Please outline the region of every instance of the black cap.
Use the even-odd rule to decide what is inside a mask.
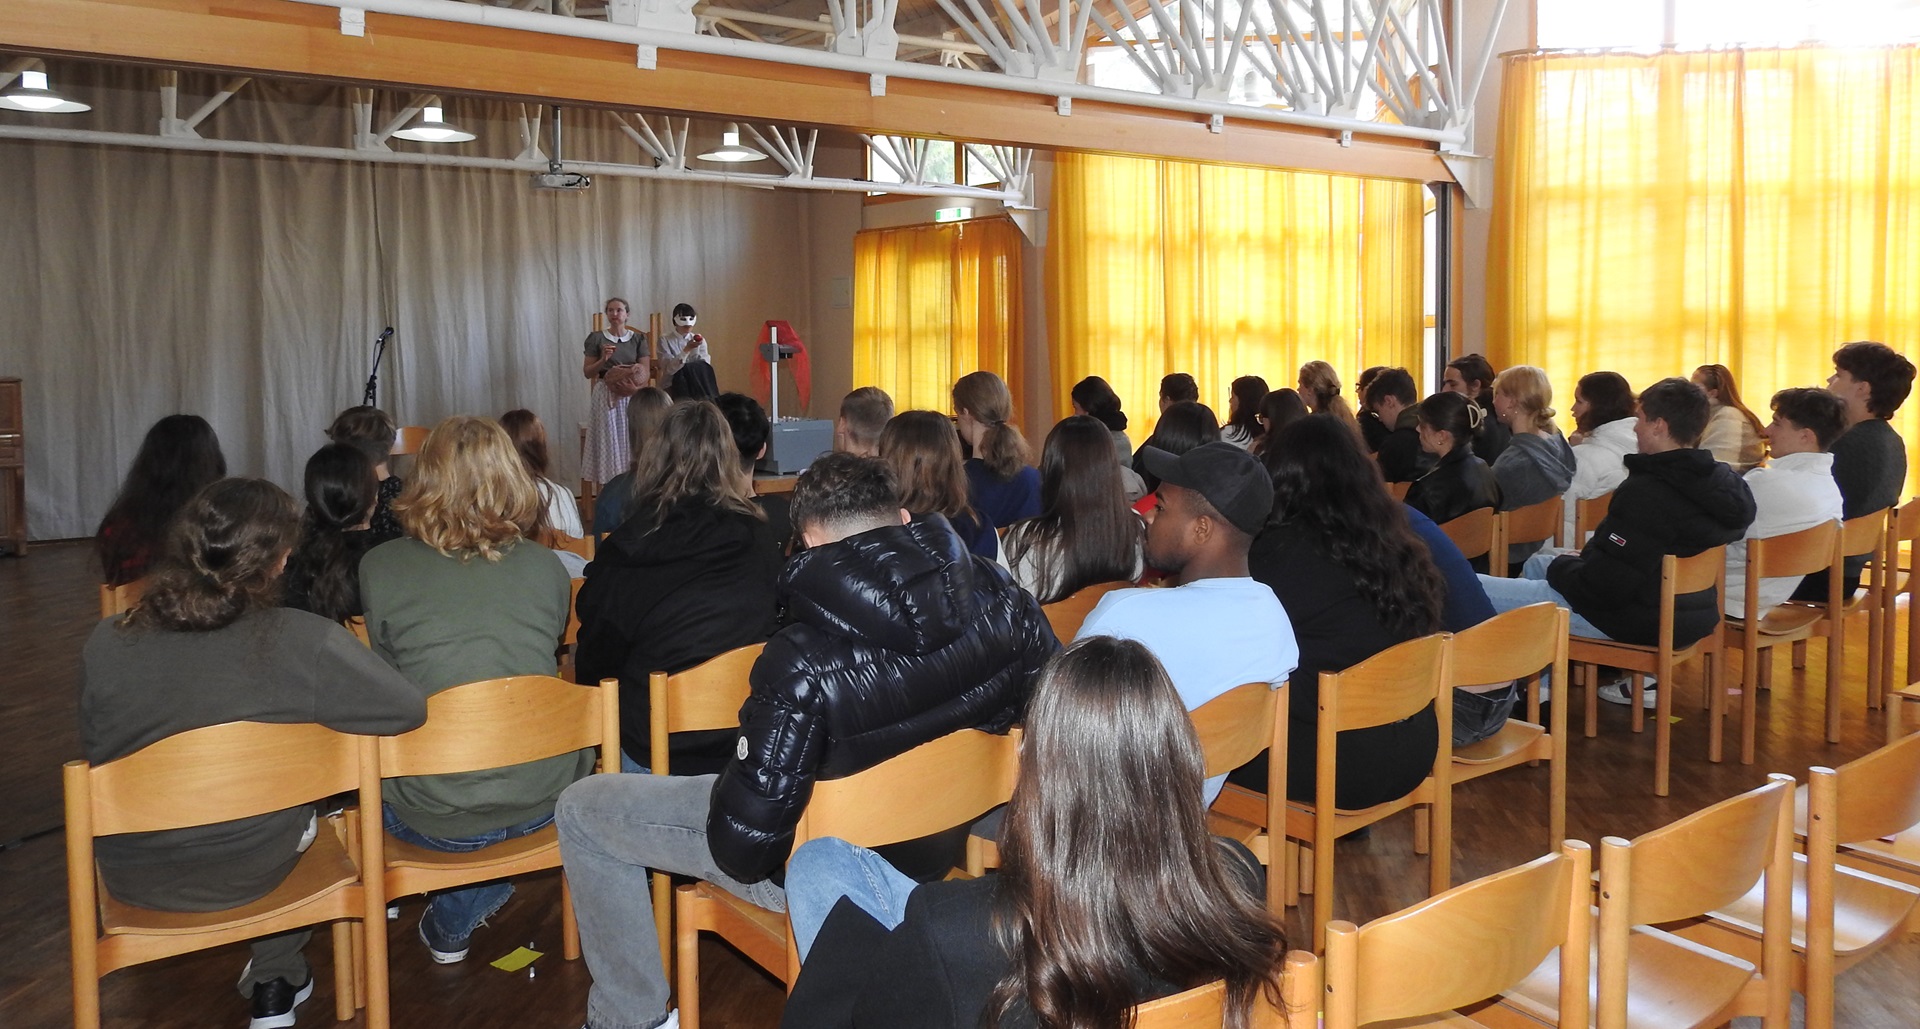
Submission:
[[[1141,455],[1147,470],[1160,480],[1198,493],[1229,522],[1250,536],[1259,534],[1274,504],[1272,481],[1258,460],[1231,443],[1213,441],[1178,456],[1152,446],[1143,447]]]

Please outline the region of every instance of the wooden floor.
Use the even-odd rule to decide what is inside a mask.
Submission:
[[[85,546],[37,545],[25,559],[0,559],[0,847],[0,1028],[33,1029],[71,1024],[59,766],[78,754],[75,710],[81,645],[97,618],[96,580]],[[1696,679],[1681,678],[1670,798],[1652,797],[1651,736],[1631,734],[1624,709],[1603,705],[1601,736],[1571,739],[1568,833],[1592,842],[1606,835],[1629,837],[1763,782],[1766,773],[1781,770],[1803,780],[1809,765],[1843,763],[1876,747],[1883,731],[1863,708],[1864,639],[1850,650],[1842,744],[1821,742],[1820,706],[1823,657],[1816,642],[1811,661],[1813,690],[1779,658],[1773,694],[1762,700],[1758,762],[1709,764]],[[557,878],[549,875],[522,882],[517,897],[474,937],[472,958],[458,966],[432,966],[415,934],[421,902],[410,900],[390,927],[395,1027],[406,1029],[446,1026],[558,1029],[582,1024],[589,978],[582,963],[560,960]],[[106,1025],[162,1028],[244,1025],[245,1006],[231,985],[246,957],[237,946],[121,971],[102,984]],[[1456,789],[1454,879],[1461,882],[1545,853],[1545,767],[1484,778]],[[1425,860],[1413,856],[1407,819],[1384,822],[1368,838],[1339,844],[1336,912],[1358,922],[1423,899]],[[1887,1029],[1920,1025],[1920,942],[1896,945],[1839,980],[1838,1017],[1841,1026]],[[704,1015],[716,1029],[772,1028],[778,1019],[781,989],[724,946],[709,940],[702,951]],[[323,933],[307,951],[320,980],[300,1022],[309,1027],[331,1024],[331,958]],[[531,975],[491,969],[487,962],[525,944],[546,952]],[[1298,915],[1291,929],[1306,938]]]

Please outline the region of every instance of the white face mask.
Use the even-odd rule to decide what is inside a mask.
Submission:
[[[691,328],[696,324],[696,317],[675,317],[674,324],[678,327],[684,329]]]

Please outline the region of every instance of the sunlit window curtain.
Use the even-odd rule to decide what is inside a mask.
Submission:
[[[1237,375],[1258,374],[1272,386],[1294,386],[1300,364],[1315,359],[1329,360],[1348,382],[1368,364],[1418,366],[1423,335],[1423,197],[1419,183],[1094,155],[1060,154],[1055,165],[1049,238],[1050,356],[1058,412],[1070,411],[1069,389],[1085,375],[1100,374],[1116,388],[1133,420],[1129,430],[1137,443],[1153,428],[1160,377],[1178,371],[1194,374],[1205,400],[1224,420],[1228,386]]]
[[[1920,353],[1920,47],[1807,49],[1642,55],[1531,55],[1509,60],[1505,77],[1489,289],[1490,355],[1496,364],[1525,362],[1543,366],[1562,387],[1589,370],[1618,370],[1637,388],[1704,363],[1724,363],[1734,371],[1743,395],[1764,418],[1767,400],[1777,388],[1823,383],[1838,343],[1876,339],[1910,355]],[[1893,423],[1911,446],[1920,436],[1920,403],[1908,402]]]
[[[949,409],[951,384],[959,377],[977,370],[993,371],[1007,381],[1017,398],[1021,389],[1022,275],[1022,233],[1009,219],[996,219],[862,231],[855,236],[855,315],[853,368],[855,385],[875,385],[891,394],[897,409]]]

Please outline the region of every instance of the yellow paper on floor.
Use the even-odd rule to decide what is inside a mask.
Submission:
[[[532,950],[527,947],[523,946],[490,963],[493,967],[508,972],[516,972],[525,968],[542,956],[542,952]]]

